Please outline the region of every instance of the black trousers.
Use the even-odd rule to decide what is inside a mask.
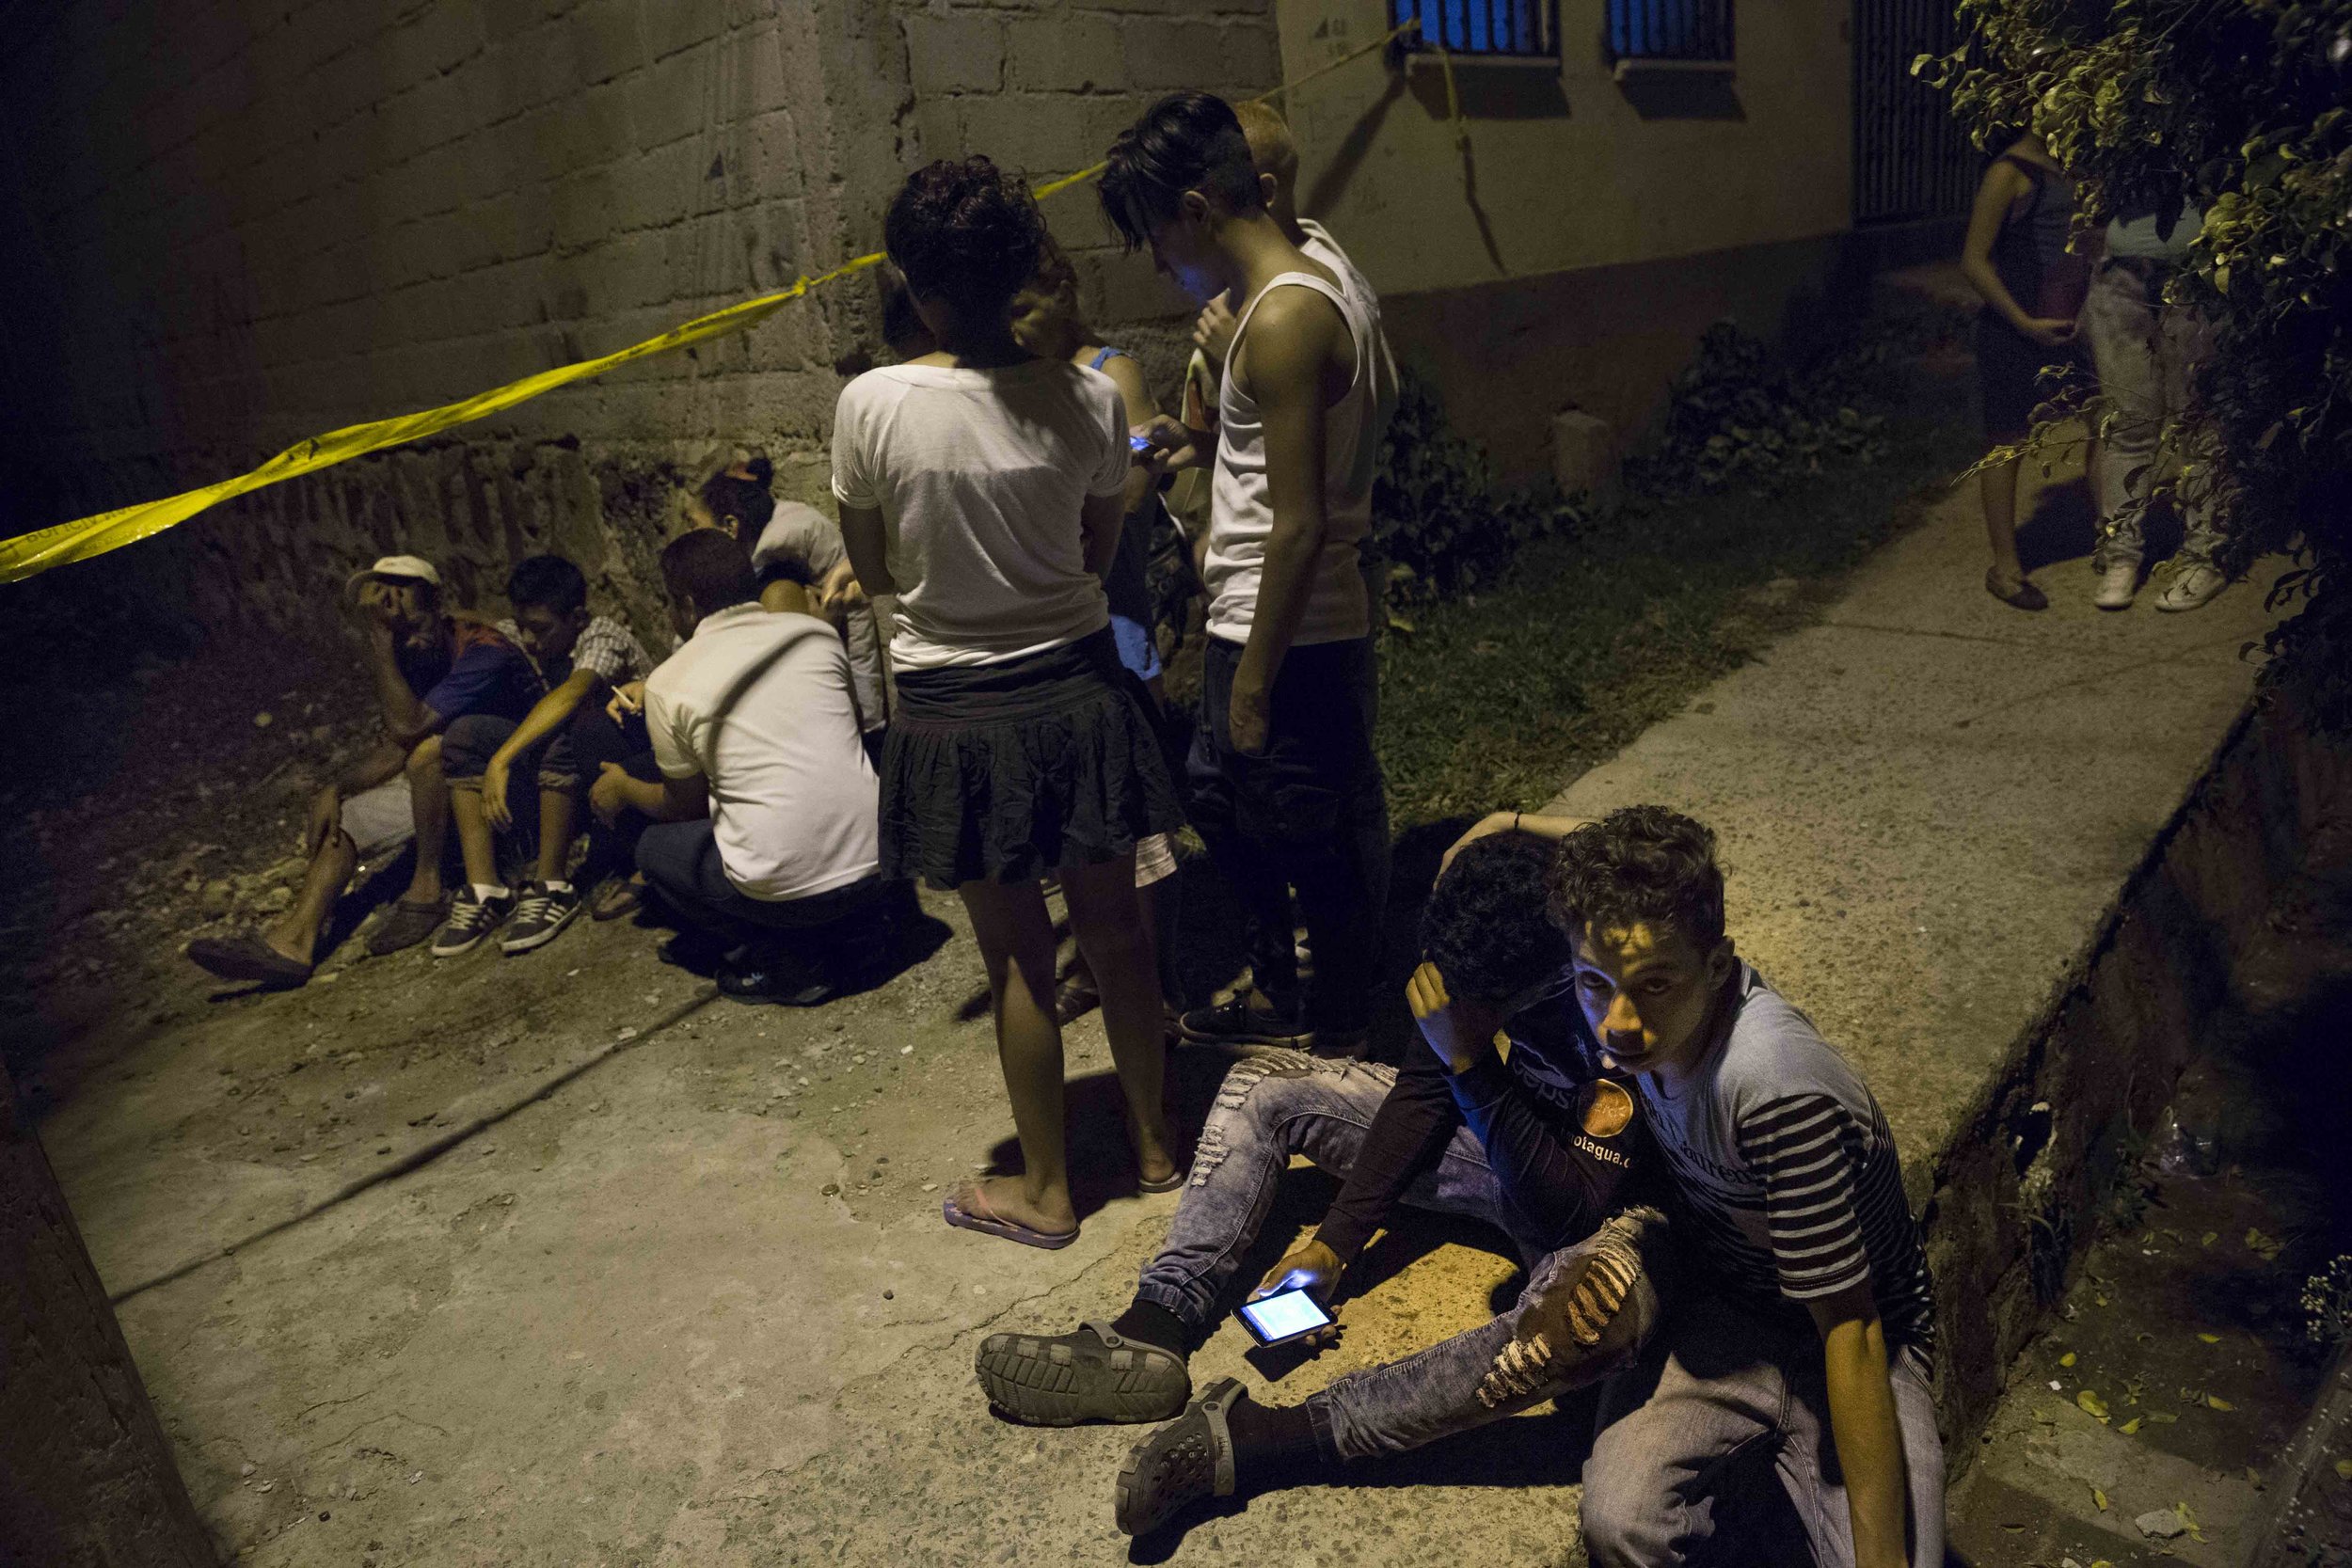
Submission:
[[[1371,736],[1372,705],[1364,699],[1372,649],[1369,638],[1291,648],[1270,693],[1267,747],[1261,756],[1243,755],[1230,742],[1230,698],[1242,646],[1212,636],[1204,654],[1201,718],[1186,765],[1190,816],[1220,871],[1243,898],[1250,922],[1250,951],[1256,986],[1280,1006],[1301,1000],[1311,1027],[1350,1031],[1367,1026],[1379,973],[1387,877],[1386,833],[1384,785]],[[1292,920],[1293,892],[1314,950],[1314,977],[1300,997]]]
[[[661,778],[643,715],[632,715],[618,724],[605,711],[611,692],[601,682],[574,714],[568,731],[570,752],[579,772],[581,802],[601,774],[603,763],[618,764],[631,778],[655,783]],[[590,880],[615,871],[625,872],[633,863],[637,841],[648,820],[635,811],[624,811],[615,826],[607,828],[590,813],[585,823],[590,846],[582,875]]]

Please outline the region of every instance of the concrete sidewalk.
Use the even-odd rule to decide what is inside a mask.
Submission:
[[[1048,1255],[946,1229],[938,1196],[1010,1134],[987,1023],[956,1017],[980,978],[968,933],[885,989],[808,1014],[696,1004],[700,984],[652,962],[642,932],[596,926],[528,960],[395,958],[355,965],[296,995],[230,1001],[125,1039],[42,1131],[119,1313],[200,1508],[240,1561],[262,1565],[1110,1562],[1131,1558],[1111,1522],[1110,1482],[1135,1430],[1027,1431],[992,1418],[970,1378],[977,1339],[997,1326],[1061,1327],[1120,1308],[1176,1200],[1097,1193],[1079,1243]],[[1560,804],[1583,813],[1646,799],[1693,811],[1723,835],[1740,945],[1872,1078],[1923,1194],[1929,1166],[2073,963],[2245,705],[2254,672],[2238,652],[2266,623],[2257,584],[2188,616],[2095,612],[2080,562],[2043,569],[2054,610],[2026,617],[1986,596],[1974,495],[1957,495],[1864,567],[1835,609],[1575,784]],[[1574,1488],[1585,1412],[1537,1413],[1334,1486],[1259,1498],[1136,1560],[1298,1565],[1577,1562]],[[1367,1252],[1341,1348],[1303,1366],[1251,1364],[1230,1324],[1195,1363],[1200,1380],[1234,1372],[1291,1402],[1335,1376],[1478,1323],[1513,1265],[1438,1226],[1413,1224]],[[1072,1031],[1073,1101],[1102,1162],[1123,1161],[1098,1022]],[[284,1224],[475,1117],[521,1107],[434,1160]],[[1268,1261],[1331,1190],[1301,1177],[1263,1243]],[[1197,1104],[1217,1064],[1179,1058]]]

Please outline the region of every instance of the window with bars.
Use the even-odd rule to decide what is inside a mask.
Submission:
[[[1607,0],[1607,26],[1610,54],[1618,61],[1730,62],[1734,56],[1732,0]]]
[[[1418,19],[1422,25],[1418,40],[1406,40],[1406,47],[1425,49],[1440,41],[1449,53],[1489,57],[1555,59],[1559,56],[1556,0],[1390,0],[1391,26],[1399,26]]]

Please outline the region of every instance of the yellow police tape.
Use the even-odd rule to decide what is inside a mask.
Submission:
[[[59,565],[89,559],[154,535],[230,499],[382,450],[414,441],[497,413],[571,383],[599,375],[628,363],[747,329],[811,291],[866,270],[885,259],[878,253],[857,257],[828,272],[801,278],[785,290],[729,306],[619,351],[527,377],[465,400],[407,415],[357,425],[307,439],[240,476],[166,499],[107,512],[0,541],[0,583],[20,581]],[[1382,47],[1421,24],[1414,20],[1299,78],[1251,101],[1270,100]],[[1039,187],[1034,194],[1041,199],[1099,177],[1107,165],[1100,164]]]

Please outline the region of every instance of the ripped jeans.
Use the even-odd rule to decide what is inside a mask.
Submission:
[[[1532,1259],[1528,1284],[1511,1311],[1402,1360],[1344,1374],[1306,1401],[1320,1447],[1328,1458],[1349,1460],[1410,1449],[1518,1411],[1608,1376],[1637,1355],[1657,1318],[1665,1227],[1655,1211],[1636,1210],[1613,1217],[1582,1243]],[[1207,1118],[1166,1245],[1141,1274],[1136,1297],[1164,1307],[1196,1330],[1208,1325],[1242,1256],[1255,1239],[1292,1154],[1304,1154],[1324,1170],[1344,1178],[1396,1076],[1394,1068],[1273,1051],[1240,1062],[1229,1072]],[[1480,1142],[1463,1127],[1401,1196],[1411,1207],[1505,1225],[1500,1191]],[[1596,1342],[1581,1346],[1556,1325],[1537,1357],[1512,1348],[1525,1319],[1557,1324],[1566,1298],[1602,1252],[1640,1259],[1623,1302]]]

